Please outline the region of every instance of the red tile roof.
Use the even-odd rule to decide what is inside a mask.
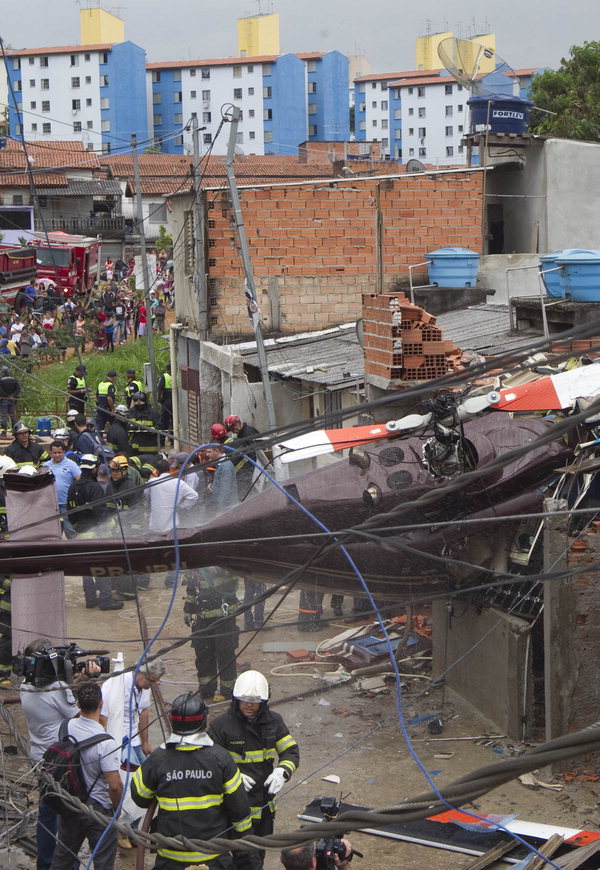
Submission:
[[[282,55],[269,55],[267,56],[238,57],[198,60],[176,61],[152,62],[145,65],[147,70],[188,68],[207,67],[225,65],[240,65],[257,63],[271,63],[276,61]]]
[[[371,74],[355,78],[355,83],[359,83],[363,82],[372,81],[391,80],[412,77],[419,77],[424,75],[426,71],[420,70],[415,71],[409,71],[385,73]]]
[[[26,48],[17,50],[11,49],[7,49],[6,53],[10,56],[48,55],[53,54],[77,53],[86,52],[107,51],[113,48],[114,43],[106,43],[104,44],[80,45],[44,47],[40,48]]]
[[[67,168],[72,169],[80,168],[92,171],[100,167],[97,153],[85,151],[81,142],[59,141],[48,141],[46,142],[30,142],[26,143],[27,153],[31,160],[31,167],[35,174],[41,169]],[[7,139],[5,148],[0,150],[0,168],[4,169],[23,170],[26,166],[26,159],[21,143],[15,140]]]

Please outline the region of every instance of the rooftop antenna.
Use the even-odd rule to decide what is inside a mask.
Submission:
[[[450,37],[441,41],[438,46],[438,55],[444,66],[459,83],[473,94],[484,95],[497,92],[498,87],[497,73],[504,73],[512,83],[514,93],[519,93],[515,88],[515,84],[518,88],[518,79],[514,71],[493,49],[475,41],[454,37]],[[495,69],[482,75],[481,70],[484,61],[488,61],[493,58]],[[495,85],[488,80],[488,76],[495,76]]]

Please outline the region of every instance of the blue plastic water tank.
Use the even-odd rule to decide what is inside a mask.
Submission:
[[[594,302],[600,301],[600,250],[570,249],[563,252],[562,256],[557,259],[557,265],[562,266],[564,275],[563,279],[565,290],[565,297],[570,297],[573,301]]]
[[[564,298],[565,293],[564,280],[564,270],[557,268],[558,264],[557,261],[566,251],[561,249],[544,255],[540,257],[540,268],[543,274],[546,270],[557,269],[557,271],[551,271],[541,275],[546,289],[547,296],[553,298]]]
[[[472,287],[476,285],[480,255],[468,249],[457,247],[447,247],[439,249],[427,254],[429,283],[441,287]]]
[[[51,419],[48,417],[41,417],[37,419],[36,429],[39,436],[50,436],[51,432]]]
[[[523,134],[527,133],[531,110],[533,103],[528,99],[510,95],[500,94],[489,94],[491,95],[472,96],[467,102],[471,110],[471,129],[475,131],[488,129],[493,132]]]

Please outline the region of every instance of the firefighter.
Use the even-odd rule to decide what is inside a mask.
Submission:
[[[157,398],[161,408],[159,427],[162,431],[172,432],[172,422],[173,418],[172,403],[172,382],[171,367],[169,363],[165,368],[164,373],[160,376],[157,386]]]
[[[133,404],[133,399],[135,394],[143,391],[143,386],[141,382],[136,379],[136,374],[135,369],[129,368],[126,372],[127,381],[124,392],[125,398],[125,402],[128,408],[131,408]]]
[[[96,429],[100,434],[112,418],[112,413],[115,407],[115,398],[116,394],[115,381],[117,377],[117,372],[111,369],[107,374],[105,379],[98,384],[96,400],[97,409],[96,414]]]
[[[240,773],[232,756],[220,746],[215,746],[206,732],[208,709],[203,700],[189,691],[173,700],[169,714],[172,732],[161,747],[153,752],[134,773],[131,783],[131,798],[140,807],[148,807],[154,799],[158,805],[158,812],[152,829],[163,836],[209,839],[213,837],[242,837],[251,827],[247,798]],[[172,870],[199,864],[221,870],[229,870],[233,865],[230,856],[193,851],[190,843],[187,847],[182,843],[180,848],[158,848],[155,866],[156,870]]]
[[[251,490],[252,486],[255,467],[248,459],[256,461],[256,445],[254,439],[259,434],[258,430],[242,420],[238,415],[230,415],[224,419],[223,424],[227,431],[243,443],[238,453],[229,455],[235,468],[238,481],[240,500],[244,500]]]
[[[31,440],[31,431],[28,425],[22,421],[17,421],[12,430],[14,439],[5,451],[5,455],[12,459],[19,468],[23,467],[27,465],[32,465],[37,468],[45,461],[49,458],[47,453],[43,446],[35,443]]]
[[[106,507],[116,521],[115,531],[116,535],[126,534],[141,535],[146,529],[143,513],[142,503],[143,495],[142,491],[129,476],[129,460],[122,453],[109,460],[110,480],[106,494]],[[125,600],[135,599],[138,587],[147,588],[149,584],[149,578],[145,575],[138,575],[133,574],[115,579],[114,585],[119,596]]]
[[[272,834],[276,807],[274,798],[299,765],[299,748],[281,716],[268,708],[269,690],[267,679],[258,671],[248,670],[241,674],[235,682],[230,710],[217,717],[208,732],[216,744],[228,750],[239,768],[248,796],[253,821],[252,833],[261,836]],[[264,852],[235,853],[234,860],[236,870],[258,870],[263,867]]]
[[[108,512],[104,502],[104,491],[96,479],[100,458],[92,454],[86,454],[81,457],[80,464],[81,477],[72,483],[68,491],[67,500],[69,519],[78,537],[98,537],[99,527],[103,521],[107,519]],[[118,610],[123,608],[123,603],[112,599],[112,580],[108,577],[95,577],[83,574],[83,588],[86,608],[91,609],[97,607],[101,610]]]
[[[149,406],[147,394],[139,390],[133,397],[133,404],[129,412],[129,434],[131,450],[134,455],[156,454],[158,449],[158,439],[156,430],[159,422],[157,413]]]
[[[109,427],[106,436],[108,446],[116,453],[123,453],[129,456],[130,448],[128,433],[128,422],[127,418],[128,410],[127,405],[120,404],[115,407],[115,414]]]
[[[195,655],[200,695],[204,699],[224,700],[231,697],[236,675],[236,649],[240,638],[235,618],[239,604],[236,594],[239,579],[224,569],[208,566],[187,573],[187,593],[184,605],[185,622],[192,628],[192,645]],[[216,694],[219,683],[220,694]]]

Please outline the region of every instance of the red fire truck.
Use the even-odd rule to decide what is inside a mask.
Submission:
[[[99,281],[101,239],[69,234],[57,231],[46,234],[34,233],[30,244],[35,245],[36,253],[38,280],[53,281],[66,297],[91,289],[94,281]]]
[[[0,251],[0,303],[12,305],[18,290],[24,288],[29,282],[34,280],[36,275],[36,260],[35,251],[30,247],[22,247],[18,248],[2,247]]]

